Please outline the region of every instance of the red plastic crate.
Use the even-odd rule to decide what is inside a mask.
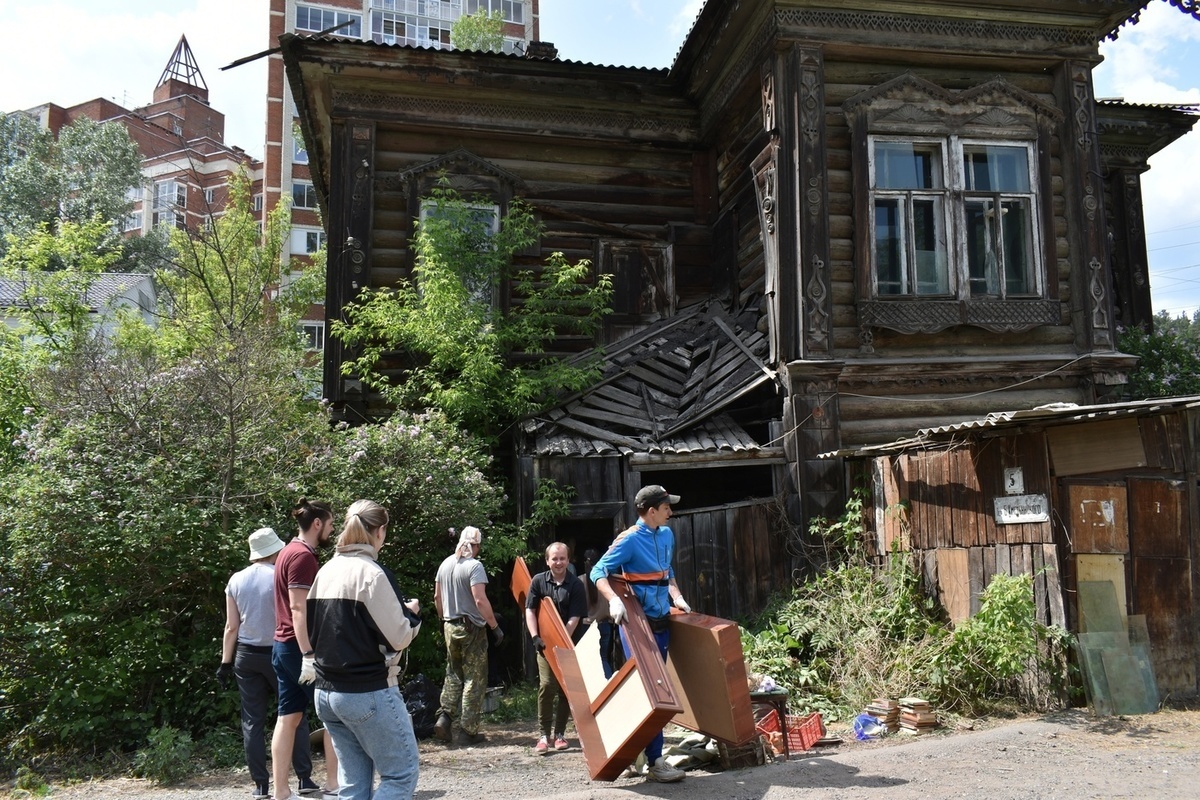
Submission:
[[[826,734],[820,713],[813,713],[803,716],[787,715],[787,744],[789,752],[800,752],[808,750]],[[761,733],[768,734],[780,732],[779,715],[776,710],[772,710],[756,724],[756,729]]]

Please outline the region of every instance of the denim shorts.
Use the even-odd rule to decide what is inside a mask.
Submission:
[[[274,642],[271,663],[276,675],[278,686],[278,712],[280,716],[304,712],[313,705],[314,684],[299,684],[299,678],[302,666],[302,658],[298,643],[293,640],[288,642]]]

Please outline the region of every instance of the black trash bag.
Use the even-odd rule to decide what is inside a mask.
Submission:
[[[425,739],[432,736],[440,703],[440,689],[421,673],[404,685],[402,691],[412,722],[416,739]]]

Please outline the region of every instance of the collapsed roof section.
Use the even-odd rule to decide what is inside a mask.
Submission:
[[[618,348],[599,354],[603,361],[602,378],[590,388],[523,422],[522,427],[536,456],[593,456],[640,453],[750,452],[770,449],[757,441],[728,413],[720,413],[767,382],[778,382],[778,374],[765,363],[769,346],[765,334],[756,329],[757,313],[731,317],[714,300],[684,310],[621,342]]]

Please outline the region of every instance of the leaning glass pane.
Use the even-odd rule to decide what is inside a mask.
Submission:
[[[946,242],[941,198],[914,198],[912,202],[913,223],[912,227],[916,272],[916,293],[924,295],[945,294],[950,291],[946,254]]]
[[[1005,267],[1006,295],[1027,295],[1036,293],[1036,282],[1033,270],[1032,221],[1031,203],[1026,199],[1017,199],[1003,201],[1002,231]]]
[[[903,256],[899,201],[894,199],[877,199],[875,205],[875,257],[877,294],[882,295],[898,295],[906,293],[906,286]]]

